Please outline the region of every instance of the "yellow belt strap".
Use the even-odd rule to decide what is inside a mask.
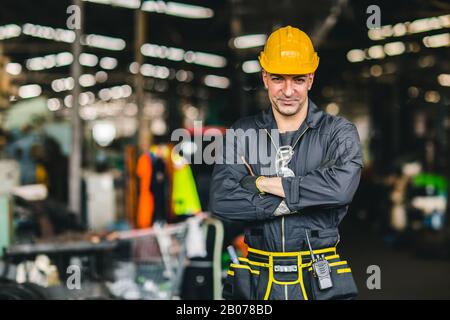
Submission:
[[[300,254],[302,256],[306,255],[310,255],[310,251],[290,252],[272,252],[256,249],[249,247],[247,252],[251,252],[253,253],[267,256],[282,257],[296,257]],[[332,252],[336,255],[336,247],[330,247],[328,248],[313,250],[314,255],[315,254],[322,254]]]
[[[274,278],[273,275],[273,268],[269,268],[269,278],[266,291],[264,298],[264,300],[268,300],[271,290],[272,283]],[[273,258],[270,254],[269,259],[269,265],[273,266]]]

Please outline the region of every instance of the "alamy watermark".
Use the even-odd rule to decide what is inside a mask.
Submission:
[[[238,164],[257,164],[263,167],[269,168],[273,167],[276,154],[281,145],[279,131],[275,129],[250,128],[245,130],[240,128],[234,129],[227,129],[224,133],[218,129],[212,128],[203,130],[202,125],[202,121],[194,121],[193,135],[189,130],[181,128],[174,130],[171,135],[171,140],[175,145],[172,151],[172,157],[179,155],[183,155],[188,164],[227,164],[231,165]],[[301,137],[299,133],[295,138],[295,141]]]
[[[366,281],[366,285],[369,290],[380,290],[381,288],[381,268],[377,265],[370,265],[369,267],[368,265],[366,272],[369,276]]]
[[[69,276],[66,281],[66,287],[70,290],[80,290],[81,288],[81,269],[79,265],[69,265],[66,272]]]
[[[69,16],[66,21],[66,25],[68,29],[73,30],[77,30],[81,29],[81,9],[79,6],[75,5],[71,5],[67,7],[66,12]]]
[[[381,10],[379,6],[377,5],[371,5],[367,7],[366,12],[366,13],[371,15],[366,19],[366,25],[368,29],[377,29],[381,28]]]

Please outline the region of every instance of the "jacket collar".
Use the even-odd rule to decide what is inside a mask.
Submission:
[[[307,115],[305,121],[309,128],[315,128],[318,126],[324,115],[324,112],[318,108],[314,102],[310,99],[308,99],[308,108]],[[272,107],[270,106],[264,110],[257,115],[256,119],[256,123],[260,128],[269,129],[275,129],[277,128],[275,119],[273,113]]]

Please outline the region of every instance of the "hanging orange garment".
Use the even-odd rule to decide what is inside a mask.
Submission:
[[[125,201],[126,215],[130,224],[133,228],[137,227],[137,219],[138,195],[138,184],[136,172],[137,158],[137,150],[136,146],[128,145],[125,149],[125,158],[126,168],[125,172],[126,180],[126,193]]]
[[[136,173],[139,178],[139,197],[137,219],[137,228],[147,228],[151,227],[153,221],[154,203],[154,199],[153,195],[150,190],[151,185],[152,171],[152,161],[150,155],[147,153],[143,153],[139,158],[137,164]]]

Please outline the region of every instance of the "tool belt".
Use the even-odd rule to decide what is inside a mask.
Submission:
[[[348,261],[341,260],[335,246],[323,249],[313,250],[313,254],[323,256],[328,261],[331,271],[331,277],[333,284],[331,288],[320,290],[317,279],[313,271],[310,251],[288,252],[271,252],[249,248],[247,258],[239,258],[239,264],[231,263],[228,272],[224,285],[223,292],[224,299],[239,300],[299,299],[306,300],[353,299],[357,294],[357,290]]]

